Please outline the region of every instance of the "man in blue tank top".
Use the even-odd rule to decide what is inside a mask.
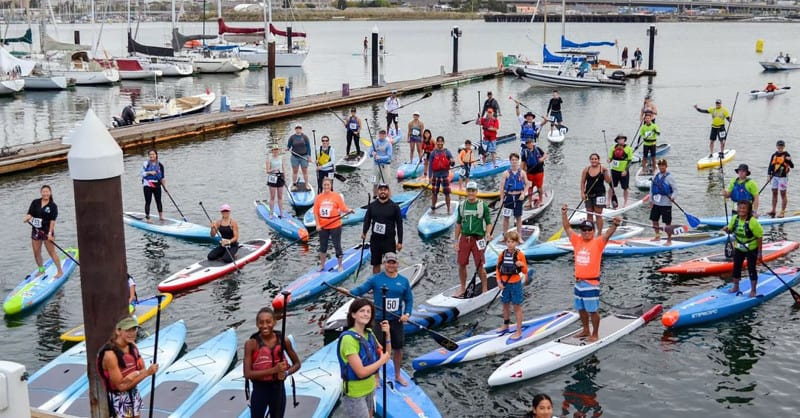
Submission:
[[[295,127],[295,133],[287,140],[287,149],[291,154],[291,160],[293,189],[297,191],[298,185],[298,169],[302,167],[302,175],[303,181],[302,186],[307,190],[311,190],[308,184],[308,164],[312,162],[311,153],[311,146],[309,138],[302,132],[302,126],[298,123]]]

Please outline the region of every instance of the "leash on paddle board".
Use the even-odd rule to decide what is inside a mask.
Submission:
[[[188,222],[188,220],[176,203],[171,194],[166,187],[162,182],[161,187],[163,188],[170,200],[173,204],[181,216],[184,222]]]
[[[449,351],[453,351],[458,350],[458,344],[451,339],[419,323],[413,321],[409,319],[407,322],[427,332],[429,336],[441,346]],[[357,299],[357,297],[348,291],[336,287],[331,285],[326,282],[322,282],[323,285],[335,291],[351,298]],[[386,312],[399,320],[401,316],[391,311]],[[383,310],[380,306],[375,308]]]
[[[388,378],[387,373],[387,363],[382,364],[382,371],[383,385],[382,389],[383,403],[383,418],[387,418],[387,411],[388,407],[387,402],[387,382]],[[381,287],[382,299],[382,322],[386,321],[387,303],[387,297],[388,289],[385,284]],[[385,332],[384,333],[384,342],[389,341],[388,345],[385,343],[385,348],[390,347],[391,343],[390,337],[386,337]],[[398,365],[393,365],[396,367],[401,367]]]
[[[791,294],[795,302],[795,304],[800,305],[800,295],[785,281],[769,266],[761,259],[761,264],[765,266],[768,270],[771,273],[783,283],[787,288]]]
[[[432,96],[432,94],[431,92],[427,92],[421,97],[412,101],[407,103],[407,104],[400,106],[396,109],[394,110],[398,110],[410,105],[418,102],[424,99],[428,98]]]
[[[284,303],[282,317],[281,336],[285,341],[281,341],[281,345],[284,349],[283,351],[288,354],[285,348],[285,343],[287,339],[286,334],[286,324],[288,307],[288,303],[291,292],[286,290],[280,292],[283,297]],[[294,409],[300,404],[297,400],[295,379],[293,375],[290,375],[292,389],[293,403]]]
[[[59,250],[66,256],[70,259],[78,266],[80,266],[79,262],[67,252],[53,240],[48,240],[48,242],[50,242]],[[37,235],[41,233],[41,229],[36,227],[30,220],[26,222],[33,227],[36,232],[37,230]]]
[[[365,248],[365,246],[366,234],[362,234],[362,238],[360,255],[358,267],[354,276],[354,282],[356,282],[360,273],[361,268],[363,263],[363,256]],[[367,209],[368,212],[369,210],[369,206],[371,202],[371,196],[368,192]]]
[[[157,364],[158,347],[160,326],[161,314],[161,303],[164,295],[160,293],[156,295],[157,303],[154,349],[153,358],[151,364]],[[149,410],[148,414],[149,418],[153,417],[154,404],[155,392],[155,386],[156,374],[154,373],[151,380],[151,388],[150,393],[151,393],[149,405]]]
[[[613,184],[613,180],[610,186],[611,194],[612,208],[616,210],[619,206],[618,200]],[[610,150],[609,149],[607,145],[606,132],[603,128],[602,132],[604,144],[606,150]]]
[[[616,216],[620,216],[621,220],[622,222],[647,228],[654,228],[654,226],[622,218],[619,214],[613,216],[595,212],[585,211],[576,209],[572,212],[578,212],[603,218],[608,219],[612,219]],[[678,235],[687,231],[683,225],[666,225],[664,226],[659,226],[658,229],[666,232],[670,232],[670,234]]]
[[[238,273],[242,272],[237,264],[236,259],[232,254],[230,250],[229,246],[223,246],[220,241],[220,245],[226,250],[226,252],[231,259],[233,264]],[[201,200],[199,204],[206,216],[209,222],[213,223],[214,222],[210,217]],[[222,239],[221,233],[217,229],[217,235]]]

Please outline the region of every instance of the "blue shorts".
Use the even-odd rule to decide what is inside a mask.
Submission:
[[[501,301],[504,305],[510,303],[514,305],[520,305],[524,302],[522,281],[521,280],[515,283],[510,283],[506,284],[504,289],[501,293]]]
[[[409,136],[409,142],[412,143],[421,143],[422,141],[422,137],[420,136],[414,137],[416,136]]]
[[[550,118],[551,118],[553,122],[559,123],[563,121],[562,115],[561,111],[551,111],[550,114]]]
[[[576,310],[584,310],[591,313],[599,311],[600,290],[599,286],[595,286],[583,280],[579,280],[575,282],[574,291],[574,306]]]
[[[521,217],[523,210],[523,201],[519,199],[520,195],[506,195],[503,204],[503,209],[512,209],[514,217]],[[505,214],[507,213],[502,213],[504,217],[510,217]]]
[[[496,141],[492,141],[484,140],[483,143],[484,148],[487,153],[496,153],[497,145],[496,146]]]
[[[295,168],[299,166],[306,168],[308,167],[308,157],[299,157],[293,154],[291,156],[290,163],[292,168]]]

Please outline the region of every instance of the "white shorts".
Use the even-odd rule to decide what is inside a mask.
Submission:
[[[772,180],[771,185],[771,189],[773,190],[786,191],[788,188],[788,177],[773,177]]]

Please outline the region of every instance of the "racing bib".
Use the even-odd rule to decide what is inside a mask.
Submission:
[[[511,217],[513,214],[513,209],[511,208],[505,208],[505,206],[502,210],[502,216],[505,217]]]
[[[551,115],[547,117],[549,118],[548,119],[550,122],[554,122],[555,121],[555,117]]]
[[[411,131],[411,135],[417,137],[418,135],[419,137],[421,133],[419,128],[414,127]]]
[[[398,298],[386,298],[385,301],[385,306],[387,311],[394,312],[399,310],[400,306],[400,299]]]
[[[685,231],[683,227],[681,226],[682,227],[677,227],[673,229],[672,234],[675,235],[679,235],[684,233]]]
[[[481,240],[477,240],[476,244],[478,249],[480,250],[484,250],[486,246],[486,242],[485,239],[479,239]]]
[[[606,203],[606,196],[597,196],[595,199],[595,204],[598,205],[605,205]]]
[[[371,181],[372,183],[376,183],[377,179],[378,178],[374,175],[372,176],[371,177]]]
[[[622,160],[612,160],[611,166],[614,168],[619,168],[621,164],[620,164]]]
[[[330,218],[333,211],[333,206],[330,202],[325,202],[320,205],[320,217],[325,218]]]
[[[724,127],[722,127],[718,133],[718,136],[720,140],[725,140],[726,138],[727,133]]]
[[[333,179],[335,176],[334,177],[334,172],[331,172],[327,174],[327,176],[329,179]]]
[[[275,174],[270,174],[268,177],[268,183],[275,184],[276,184],[278,180],[277,179],[277,175]]]
[[[356,131],[358,128],[358,124],[354,122],[351,122],[349,125],[350,130],[352,131]]]
[[[654,203],[660,203],[662,199],[662,195],[658,194],[654,194],[656,195],[652,195],[652,199]]]
[[[42,226],[42,219],[40,218],[32,218],[30,221],[35,228],[40,229]]]
[[[373,226],[373,232],[376,234],[384,235],[386,232],[386,225],[382,223],[375,222]]]
[[[563,127],[559,128],[559,131],[561,135],[566,135],[567,131],[567,128]]]
[[[459,172],[459,176],[463,177],[466,176],[466,170],[464,168],[460,168],[462,169],[459,169],[458,174]]]

